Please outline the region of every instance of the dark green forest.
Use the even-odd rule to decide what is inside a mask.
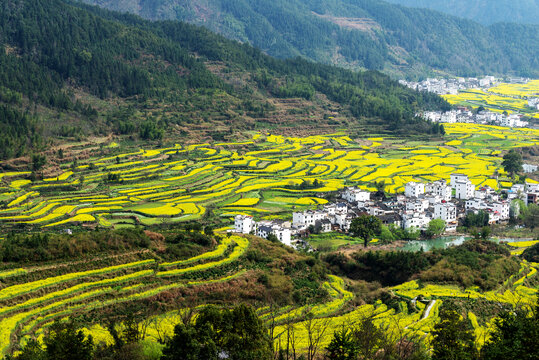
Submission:
[[[379,72],[353,72],[332,66],[316,64],[299,58],[284,60],[275,59],[248,45],[229,40],[202,28],[179,22],[152,22],[130,15],[124,15],[60,0],[5,0],[0,7],[0,37],[3,50],[0,54],[0,98],[3,108],[0,123],[4,135],[1,159],[24,154],[47,142],[47,135],[68,137],[82,127],[105,134],[111,131],[117,134],[135,135],[144,140],[159,140],[172,124],[198,124],[193,114],[213,108],[215,99],[220,98],[221,113],[204,115],[203,120],[224,123],[230,117],[229,110],[233,109],[238,113],[264,118],[268,109],[267,98],[300,98],[311,101],[318,93],[343,106],[357,122],[375,118],[391,131],[425,133],[437,132],[432,125],[415,117],[416,111],[423,108],[448,108],[448,104],[437,96],[417,93],[403,87]],[[171,116],[165,119],[140,118],[135,115],[154,105],[161,107],[180,103],[186,116]],[[42,115],[50,110],[55,113],[62,127],[54,132],[54,126]],[[225,79],[208,66],[216,62],[224,67],[223,73],[232,75]],[[233,84],[237,77],[247,77],[251,81],[244,86]],[[123,107],[107,106],[120,100],[127,105]],[[69,116],[71,128],[63,124],[63,116]],[[241,124],[243,119],[237,116],[235,121]]]
[[[109,0],[82,0],[86,2],[115,10],[134,13],[153,20],[180,20],[204,26],[230,38],[250,43],[271,55],[282,58],[301,56],[315,61],[355,68],[363,68],[383,70],[395,75],[413,77],[431,75],[433,70],[440,70],[461,76],[470,76],[490,74],[516,74],[533,77],[539,75],[539,36],[538,25],[498,24],[487,26],[462,18],[474,11],[484,15],[494,7],[483,5],[483,12],[472,6],[450,6],[456,1],[446,1],[443,6],[463,9],[456,14],[459,18],[428,9],[408,8],[379,0],[238,0],[234,1],[218,0],[209,1],[149,0],[126,0],[121,2]],[[533,18],[534,5],[517,7],[510,12],[505,10],[508,6],[505,0],[504,5],[495,7],[496,11],[510,17],[513,12],[525,13],[528,17]]]
[[[456,16],[467,18],[478,22],[487,25],[495,23],[504,22],[532,24],[539,24],[539,2],[532,0],[498,0],[494,1],[486,0],[476,0],[472,1],[466,0],[386,0],[389,2],[411,7],[426,8],[432,9]]]

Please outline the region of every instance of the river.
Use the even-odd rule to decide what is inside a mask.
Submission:
[[[471,237],[459,236],[448,236],[446,237],[441,237],[429,240],[408,241],[404,246],[399,249],[406,251],[419,251],[423,248],[423,251],[430,251],[434,249],[442,249],[446,248],[450,246],[454,246],[461,245],[465,241],[472,238]],[[532,239],[504,238],[491,238],[490,240],[498,243],[502,241],[507,242],[511,242],[528,241]]]

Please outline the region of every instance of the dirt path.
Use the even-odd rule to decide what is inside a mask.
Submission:
[[[430,313],[432,309],[436,303],[437,300],[432,300],[427,307],[423,316],[421,319],[422,320],[423,320],[429,317]]]

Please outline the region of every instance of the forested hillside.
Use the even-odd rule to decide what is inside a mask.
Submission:
[[[169,135],[188,137],[191,133],[218,138],[233,136],[235,131],[284,126],[328,126],[330,114],[342,118],[345,124],[333,121],[335,125],[360,126],[374,122],[390,131],[431,132],[431,125],[414,117],[417,109],[448,107],[440,97],[412,92],[377,72],[356,73],[299,59],[289,60],[276,60],[249,46],[232,41],[195,26],[177,22],[151,22],[129,15],[123,15],[59,0],[5,0],[0,6],[0,31],[3,50],[0,54],[0,90],[2,142],[0,157],[5,158],[22,155],[56,138],[83,139],[89,134],[106,135],[111,133],[129,135],[136,139],[163,141]],[[299,108],[282,108],[282,99],[294,99]]]
[[[535,0],[431,0],[386,0],[389,2],[412,7],[425,8],[432,9],[456,16],[471,19],[480,23],[487,25],[499,22],[505,22],[529,24],[539,24],[539,1]]]
[[[216,0],[209,1],[151,0],[128,0],[119,2],[108,0],[82,0],[115,10],[132,12],[150,19],[178,19],[204,26],[227,37],[250,43],[271,55],[283,58],[288,58],[300,55],[316,61],[355,68],[363,68],[383,70],[395,75],[412,77],[430,74],[435,69],[462,76],[492,74],[516,74],[536,77],[539,73],[539,26],[508,24],[487,27],[472,21],[454,17],[430,10],[403,7],[378,0],[335,0],[331,1],[311,0],[240,0],[236,1]]]

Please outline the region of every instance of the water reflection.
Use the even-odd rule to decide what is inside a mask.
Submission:
[[[456,246],[460,245],[472,237],[458,236],[450,236],[448,237],[442,237],[430,240],[412,241],[407,242],[401,249],[405,251],[419,251],[423,248],[423,251],[429,251],[435,249],[442,249],[446,248],[450,246]],[[528,241],[531,239],[524,239],[502,238],[491,238],[490,241],[501,242],[511,242]]]

